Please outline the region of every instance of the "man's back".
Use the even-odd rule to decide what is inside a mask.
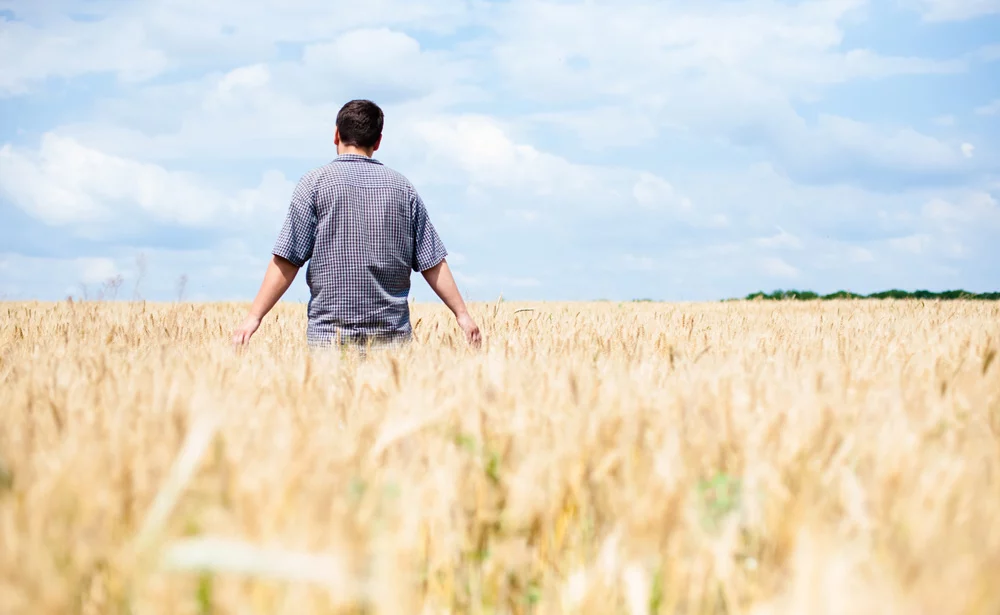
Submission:
[[[345,340],[388,339],[408,339],[411,333],[408,303],[411,271],[426,271],[446,258],[447,252],[428,216],[424,205],[417,192],[406,178],[372,158],[355,154],[344,154],[305,175],[296,187],[285,222],[272,253],[300,267],[308,260],[307,281],[311,291],[307,337],[311,344],[322,344],[340,337]]]
[[[370,100],[351,100],[338,113],[334,137],[338,158],[304,176],[297,186],[259,290],[242,325],[233,332],[233,344],[245,345],[258,329],[262,321],[288,289],[302,266],[308,261],[307,281],[311,290],[307,336],[310,345],[324,345],[331,342],[401,341],[411,338],[408,298],[411,270],[418,271],[455,316],[469,343],[479,346],[482,336],[458,289],[447,262],[446,251],[427,214],[423,202],[408,180],[371,157],[381,144],[384,113]]]

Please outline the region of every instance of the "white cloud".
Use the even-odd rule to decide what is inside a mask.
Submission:
[[[933,237],[928,234],[915,234],[891,239],[887,242],[893,249],[904,252],[915,254],[921,254],[933,244]]]
[[[782,160],[784,164],[798,174],[808,178],[840,178],[852,176],[863,182],[864,170],[886,173],[960,172],[963,167],[962,158],[969,158],[964,147],[956,147],[910,128],[880,128],[848,118],[824,114],[819,116],[814,128],[801,123],[794,124],[781,139]]]
[[[970,54],[969,57],[977,61],[988,63],[1000,60],[1000,43],[985,45]]]
[[[119,275],[119,271],[114,261],[108,258],[79,258],[75,260],[79,274],[80,281],[85,284],[101,284]]]
[[[268,83],[270,79],[270,73],[266,65],[258,64],[239,68],[228,73],[219,83],[217,87],[218,93],[223,95],[230,94],[234,90],[241,87],[246,87],[251,88],[260,87]]]
[[[533,95],[564,99],[599,94],[640,97],[640,104],[659,104],[685,94],[672,86],[678,79],[727,88],[729,98],[742,99],[745,90],[780,85],[786,90],[807,92],[812,86],[859,78],[896,74],[961,70],[959,64],[910,58],[883,57],[864,49],[840,50],[844,35],[841,23],[863,8],[864,1],[843,0],[795,4],[764,2],[752,4],[678,3],[664,4],[595,2],[583,4],[513,1],[500,13],[498,29],[503,37],[495,52],[505,78]],[[575,57],[577,68],[568,61]]]
[[[799,184],[763,165],[725,176],[707,171],[694,182],[685,182],[683,187],[695,202],[719,208],[726,206],[732,222],[725,233],[700,236],[690,241],[720,248],[716,253],[691,245],[647,249],[645,255],[660,262],[695,263],[704,280],[729,280],[730,289],[744,284],[769,286],[760,277],[765,271],[760,258],[778,255],[800,272],[796,285],[826,292],[864,286],[869,293],[890,286],[928,287],[938,283],[951,284],[932,269],[944,259],[963,259],[966,264],[960,269],[966,287],[991,288],[995,279],[995,237],[1000,235],[1000,212],[996,200],[997,191],[959,187],[946,189],[930,187],[899,192],[870,191],[847,185],[825,186]],[[784,269],[777,263],[768,263],[774,273]],[[746,268],[749,262],[757,265],[755,269]]]
[[[275,220],[277,216],[283,216],[287,210],[294,188],[294,182],[279,171],[269,170],[264,173],[259,184],[253,188],[245,188],[235,191],[232,197],[223,198],[223,202],[229,208],[229,212],[245,219],[264,214],[266,218]],[[231,218],[225,222],[232,223]]]
[[[0,151],[0,190],[25,212],[48,224],[61,226],[84,224],[104,225],[113,232],[115,226],[127,226],[137,220],[136,216],[146,215],[156,222],[189,226],[242,225],[251,214],[274,212],[286,207],[293,185],[278,173],[267,173],[257,189],[243,190],[232,196],[228,196],[208,186],[200,179],[187,173],[169,171],[160,166],[107,154],[53,133],[45,133],[37,152],[5,145]]]
[[[222,30],[234,30],[232,45],[250,44],[249,32],[255,32],[264,46],[275,40],[308,41],[300,61],[252,63],[202,81],[202,95],[192,95],[190,83],[162,87],[142,100],[148,120],[114,106],[102,122],[60,127],[60,132],[119,156],[158,160],[187,159],[192,155],[249,158],[288,157],[316,159],[330,155],[333,118],[343,99],[370,94],[388,104],[386,144],[401,149],[414,145],[407,121],[437,131],[442,109],[457,102],[503,98],[497,86],[524,98],[539,97],[568,104],[573,108],[527,114],[528,122],[569,128],[593,151],[604,138],[598,125],[628,125],[628,132],[614,141],[619,145],[639,143],[673,131],[760,148],[798,178],[813,181],[876,178],[889,182],[898,174],[964,171],[954,147],[909,129],[883,130],[852,120],[825,115],[815,124],[804,122],[791,105],[797,99],[813,99],[829,84],[906,73],[962,71],[963,62],[883,57],[864,49],[841,49],[846,22],[865,5],[861,0],[842,0],[792,5],[782,3],[645,5],[598,3],[575,5],[517,0],[490,8],[474,3],[450,6],[444,0],[416,8],[397,1],[377,3],[369,15],[344,6],[332,12],[313,0],[303,0],[271,17],[275,31],[264,32],[252,17],[265,17],[256,6],[233,11],[226,0],[196,24],[179,11],[187,5],[179,0],[161,0],[150,14],[158,16],[158,40],[182,52],[196,40],[216,50]],[[437,19],[444,30],[473,21],[494,32],[495,54],[472,44],[443,51],[424,50],[414,37],[391,27],[429,28]],[[469,155],[483,157],[479,167],[502,163],[488,146],[500,126],[487,116],[465,116],[455,134],[437,138],[481,138],[482,147],[464,146]],[[288,32],[290,21],[311,9],[315,10],[303,31]],[[527,148],[515,154],[523,159],[534,150],[543,166],[550,163],[542,149],[519,140]],[[168,122],[177,130],[150,132],[144,125]],[[178,38],[183,25],[191,30],[189,38]],[[329,29],[320,35],[318,23],[326,21]],[[242,57],[254,57],[252,44]],[[178,60],[193,61],[181,52]]]
[[[83,287],[98,288],[122,273],[114,259],[102,257],[52,258],[23,256],[18,254],[0,252],[0,270],[4,272],[0,279],[0,296],[17,299],[45,297],[49,299],[60,299],[68,295],[77,295],[83,292]]]
[[[0,96],[25,93],[38,84],[50,78],[68,78],[87,73],[106,72],[116,73],[123,81],[140,81],[155,76],[168,67],[168,57],[163,51],[146,47],[148,29],[140,23],[112,24],[103,22],[82,27],[68,20],[60,20],[55,24],[41,29],[21,21],[5,22],[0,40],[0,57],[17,59],[4,63],[4,70],[0,72]]]
[[[536,288],[542,286],[542,282],[538,279],[534,277],[515,277],[503,275],[483,274],[467,274],[456,271],[454,276],[458,282],[465,286],[479,289],[490,288],[499,291],[512,288]]]
[[[958,224],[971,225],[984,229],[1000,224],[1000,207],[993,196],[984,192],[976,192],[962,198],[951,201],[939,198],[933,199],[926,203],[922,209],[922,215],[932,226],[939,226],[943,224]]]
[[[901,174],[911,176],[927,172],[961,173],[960,155],[953,147],[908,128],[887,130],[823,113],[815,124],[804,120],[795,109],[795,102],[818,100],[827,87],[849,81],[905,74],[935,74],[965,71],[965,59],[943,61],[904,57],[884,57],[868,49],[844,48],[846,24],[864,10],[866,2],[847,0],[803,3],[583,3],[511,2],[501,16],[495,57],[506,87],[547,107],[562,105],[567,108],[532,115],[530,120],[574,131],[586,148],[597,149],[604,137],[598,126],[629,126],[608,144],[628,146],[654,137],[669,143],[674,136],[696,135],[760,149],[802,179],[813,181],[865,181],[864,167],[884,183]]]
[[[797,237],[789,233],[780,227],[778,227],[778,233],[772,236],[755,239],[754,243],[758,246],[766,248],[780,248],[798,250],[803,249],[802,241]]]
[[[847,257],[851,263],[859,264],[866,263],[870,263],[875,261],[875,257],[871,250],[858,246],[848,246],[846,250]]]
[[[480,96],[476,88],[460,82],[473,71],[468,62],[445,52],[424,50],[409,34],[383,29],[346,31],[334,39],[305,46],[301,61],[246,64],[225,72],[209,73],[195,80],[146,88],[128,99],[104,102],[96,121],[60,126],[60,132],[117,155],[161,161],[190,160],[191,156],[234,159],[270,159],[276,157],[317,160],[334,156],[332,139],[336,115],[342,103],[351,98],[373,98],[386,109],[385,141],[389,149],[405,149],[412,134],[409,123],[429,116],[426,111]]]
[[[638,256],[630,254],[626,254],[621,257],[622,267],[628,270],[640,271],[647,272],[652,271],[660,267],[656,260],[648,256]]]
[[[524,223],[531,223],[536,221],[540,218],[540,213],[534,210],[512,209],[504,212],[505,216],[511,219]]]
[[[647,172],[642,172],[633,187],[633,196],[640,205],[646,208],[655,210],[667,208],[689,211],[692,207],[690,199],[680,196],[670,183],[659,177]]]
[[[145,109],[138,114],[134,107],[126,114],[121,113],[122,103],[110,105],[105,117],[96,121],[60,126],[59,133],[119,156],[158,161],[190,160],[194,156],[203,159],[272,159],[276,157],[316,159],[329,156],[333,150],[333,126],[339,106],[329,102],[306,104],[295,89],[276,83],[275,69],[267,68],[267,83],[252,80],[263,76],[265,70],[255,67],[241,67],[229,72],[200,79],[198,85],[184,84],[159,88],[131,103]],[[169,129],[161,128],[165,122]]]
[[[101,224],[111,232],[145,222],[147,232],[172,223],[242,236],[250,223],[273,238],[293,185],[283,173],[263,169],[317,166],[333,156],[333,120],[343,100],[363,96],[378,99],[387,110],[386,138],[379,159],[403,171],[421,187],[447,237],[481,273],[464,278],[477,292],[536,287],[590,258],[614,271],[609,282],[580,273],[558,276],[560,288],[574,283],[601,296],[613,296],[605,286],[631,274],[633,284],[674,286],[711,296],[778,278],[796,278],[801,285],[854,285],[858,277],[894,285],[932,275],[937,258],[963,258],[969,263],[989,261],[998,190],[986,132],[962,138],[986,139],[975,152],[951,130],[934,129],[936,138],[906,124],[926,121],[903,104],[891,123],[835,115],[822,103],[828,88],[901,74],[940,74],[983,69],[979,62],[998,56],[993,45],[949,59],[890,57],[852,43],[851,24],[872,18],[867,0],[636,3],[512,0],[503,3],[387,0],[350,4],[310,0],[265,0],[255,3],[152,0],[122,8],[112,2],[87,5],[106,19],[76,23],[58,15],[77,9],[64,0],[20,4],[0,43],[0,54],[27,59],[0,76],[0,95],[31,91],[48,78],[107,72],[132,82],[72,113],[78,123],[49,126],[38,145],[25,145],[26,132],[0,150],[0,188],[9,202],[71,235]],[[927,15],[982,13],[985,2],[923,2]],[[524,262],[537,255],[553,271],[536,272],[509,255],[513,237]],[[211,260],[221,248],[171,256],[172,264]],[[242,266],[225,261],[203,270],[219,282]],[[245,285],[251,295],[260,279],[256,268]],[[635,286],[621,292],[633,296],[655,295]],[[68,260],[60,265],[81,277],[80,265]],[[939,126],[955,126],[954,116],[932,119]],[[975,110],[983,116],[995,112],[995,101]],[[129,273],[119,254],[111,257],[118,271]]]
[[[456,181],[494,189],[515,190],[526,196],[541,197],[552,207],[569,203],[603,210],[619,208],[625,200],[615,193],[614,185],[637,177],[637,173],[572,163],[564,158],[541,150],[531,145],[514,141],[500,122],[483,115],[467,115],[455,116],[439,115],[416,121],[412,126],[412,138],[422,145],[424,172],[430,174],[437,170],[436,181]],[[519,203],[509,203],[509,209],[525,211]]]
[[[522,121],[527,125],[538,127],[553,127],[571,133],[585,149],[595,152],[605,150],[608,145],[607,135],[601,127],[628,127],[624,130],[616,131],[613,144],[618,147],[638,146],[656,139],[664,128],[683,129],[682,125],[673,123],[667,118],[658,118],[646,111],[637,113],[625,104],[599,106],[584,109],[572,108],[556,111],[527,113]]]
[[[455,117],[441,116],[417,122],[412,130],[426,144],[428,156],[446,164],[445,168],[457,166],[475,182],[491,186],[505,186],[516,185],[539,194],[553,194],[557,189],[586,190],[594,184],[592,177],[583,167],[578,167],[560,157],[541,151],[530,145],[516,143],[508,136],[500,123],[487,116],[466,115]]]
[[[970,143],[962,143],[960,147],[962,154],[965,158],[972,158],[974,153],[975,147]]]
[[[996,115],[1000,114],[1000,98],[992,100],[990,103],[976,108],[975,110],[976,114],[981,115]]]
[[[465,254],[457,252],[450,252],[447,258],[448,262],[452,265],[461,265],[469,261]]]
[[[329,42],[310,45],[304,50],[302,64],[292,67],[302,88],[318,89],[315,84],[348,84],[358,94],[352,98],[364,97],[379,100],[382,105],[392,104],[397,101],[432,95],[466,74],[470,69],[462,62],[453,59],[452,54],[424,50],[417,40],[405,33],[384,28],[349,31]]]
[[[238,68],[224,75],[218,82],[214,90],[207,95],[204,101],[204,108],[212,111],[234,106],[251,96],[269,83],[271,78],[270,69],[265,65],[257,64]]]
[[[681,225],[699,228],[721,228],[729,224],[728,217],[719,211],[699,206],[664,178],[649,172],[617,167],[578,163],[514,139],[506,125],[492,118],[480,115],[438,115],[414,122],[411,133],[401,137],[423,155],[412,161],[415,175],[425,185],[459,185],[467,196],[485,206],[503,211],[506,217],[523,222],[537,222],[548,212],[555,216],[551,221],[561,226],[582,224],[612,214],[620,220],[646,217],[672,221]]]
[[[82,9],[68,0],[55,0],[44,3],[20,3],[12,8],[20,20],[6,23],[0,43],[0,57],[18,57],[19,62],[0,73],[0,94],[18,94],[51,77],[72,77],[94,73],[113,73],[126,80],[144,80],[180,65],[210,69],[228,68],[239,62],[257,62],[273,57],[276,42],[313,42],[358,28],[404,26],[429,32],[446,33],[472,20],[468,4],[446,0],[425,0],[419,3],[402,0],[370,0],[363,3],[330,3],[324,0],[263,0],[252,3],[224,0],[207,3],[197,0],[154,0],[125,8],[108,3],[92,5],[87,12],[97,19],[78,21],[66,16]],[[373,53],[372,41],[364,41],[365,53]]]
[[[799,269],[778,257],[765,257],[760,259],[760,265],[761,269],[766,275],[779,278],[797,278],[800,273]]]
[[[194,301],[244,299],[252,296],[259,286],[268,258],[267,252],[251,253],[242,241],[224,241],[201,249],[177,250],[139,246],[108,248],[99,256],[74,257],[66,258],[30,256],[0,251],[0,268],[5,272],[0,278],[0,293],[15,298],[38,298],[57,300],[69,295],[82,296],[85,286],[89,297],[93,299],[108,280],[121,274],[123,283],[117,294],[117,299],[128,299],[136,296],[172,300],[177,298],[177,283],[182,274],[187,277],[186,298]],[[303,276],[299,276],[286,298],[290,301],[301,301],[308,296]],[[145,257],[145,272],[140,272],[137,260],[139,256]]]
[[[729,219],[727,215],[719,213],[711,215],[708,220],[706,226],[713,228],[721,228],[729,226]]]
[[[934,22],[943,21],[961,21],[992,14],[1000,13],[1000,0],[910,0],[909,4],[919,10],[926,21]]]
[[[845,289],[868,293],[892,287],[921,288],[956,284],[990,289],[988,274],[969,284],[969,270],[988,262],[995,250],[993,237],[1000,231],[1000,213],[992,196],[984,192],[963,193],[960,189],[946,199],[924,200],[917,194],[902,196],[847,190],[839,194],[832,189],[786,183],[784,190],[791,190],[788,206],[773,207],[787,198],[777,177],[770,184],[762,176],[751,184],[730,176],[724,184],[735,194],[763,193],[766,197],[747,196],[748,205],[731,227],[733,232],[742,231],[742,238],[709,235],[658,246],[649,245],[641,252],[615,253],[611,259],[603,252],[594,267],[648,284],[652,278],[659,282],[645,293],[656,296],[659,288],[683,288],[697,296],[740,296],[753,291],[786,287],[793,282],[797,288],[828,292]],[[760,234],[755,225],[760,221],[795,222],[797,231],[793,234],[779,224],[774,234]],[[853,202],[858,208],[857,213],[846,209],[843,223],[837,218],[837,209]],[[811,214],[829,213],[831,217],[811,216],[798,217],[797,208],[807,208]],[[941,259],[962,260],[962,267],[944,267]],[[632,286],[631,295],[643,294]],[[835,229],[844,227],[846,238]],[[725,192],[717,198],[730,198]],[[655,277],[641,275],[656,272]]]

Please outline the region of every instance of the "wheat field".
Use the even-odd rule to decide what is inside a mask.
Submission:
[[[305,311],[301,305],[280,304],[244,352],[234,352],[228,338],[247,308],[236,304],[0,303],[0,613],[9,614],[621,613],[748,614],[994,614],[1000,611],[1000,365],[1000,305],[988,302],[834,301],[804,302],[477,304],[471,307],[486,336],[480,351],[466,349],[449,314],[440,305],[413,305],[416,340],[406,348],[361,356],[355,351],[310,353],[304,346]]]

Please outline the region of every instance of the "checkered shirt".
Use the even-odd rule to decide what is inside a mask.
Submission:
[[[396,342],[409,340],[412,334],[408,301],[411,271],[424,271],[440,263],[448,254],[430,219],[424,204],[416,190],[406,178],[374,159],[360,155],[345,154],[303,176],[294,191],[286,218],[272,253],[300,267],[309,261],[306,278],[311,294],[308,306],[307,342],[311,345],[326,345],[332,342]]]

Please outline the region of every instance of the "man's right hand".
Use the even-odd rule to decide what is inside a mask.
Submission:
[[[458,323],[465,334],[467,340],[473,347],[478,348],[481,346],[481,335],[479,327],[467,312],[457,316]]]
[[[277,255],[273,255],[267,267],[260,289],[243,324],[234,331],[232,339],[233,345],[238,348],[247,345],[254,334],[258,329],[264,316],[266,316],[291,285],[300,267]]]

